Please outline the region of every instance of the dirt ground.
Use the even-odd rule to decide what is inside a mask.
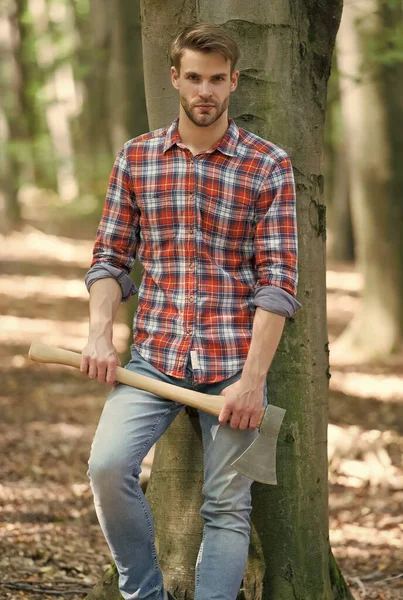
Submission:
[[[82,599],[98,580],[110,562],[109,552],[97,522],[86,472],[91,442],[107,391],[102,385],[84,378],[75,370],[62,367],[35,364],[26,357],[29,344],[36,340],[80,351],[85,343],[87,332],[87,294],[83,281],[91,256],[92,241],[49,236],[30,227],[6,237],[0,237],[0,453],[0,599],[46,600],[51,598]],[[403,355],[382,363],[357,365],[347,360],[342,364],[331,363],[329,447],[330,536],[333,551],[356,599],[403,599],[403,516],[401,511],[403,496]],[[328,335],[331,343],[360,307],[361,277],[350,265],[328,264]],[[123,307],[119,313],[114,339],[120,353],[125,349],[129,335]]]

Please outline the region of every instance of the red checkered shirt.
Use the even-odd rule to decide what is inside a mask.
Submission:
[[[129,276],[137,254],[144,269],[134,321],[133,345],[143,358],[168,375],[183,379],[190,354],[196,383],[211,383],[229,378],[243,368],[249,350],[256,306],[290,317],[301,306],[295,297],[297,282],[297,232],[295,208],[295,191],[291,161],[284,150],[241,128],[231,120],[223,138],[209,150],[193,156],[178,134],[178,118],[172,125],[140,136],[126,143],[117,157],[111,174],[102,218],[98,229],[91,268],[86,277],[87,289],[99,278],[114,277],[121,284],[124,301],[137,291]]]

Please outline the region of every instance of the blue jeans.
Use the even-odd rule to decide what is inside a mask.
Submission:
[[[119,384],[112,391],[106,401],[92,445],[88,472],[94,497],[96,513],[119,573],[119,588],[124,599],[164,600],[163,580],[154,543],[154,527],[150,508],[139,484],[142,460],[179,413],[184,406],[129,386]],[[248,555],[251,505],[250,488],[252,481],[238,473],[231,464],[254,440],[259,432],[221,427],[216,417],[199,411],[204,453],[204,477],[202,515],[205,522],[203,539],[196,565],[195,600],[235,600],[240,587]],[[133,348],[132,359],[126,368],[146,376],[186,388],[217,395],[226,387],[240,378],[240,372],[226,380],[211,384],[194,384],[190,364],[184,380],[168,376],[152,366]]]

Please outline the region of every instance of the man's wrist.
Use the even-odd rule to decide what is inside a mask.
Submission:
[[[258,365],[252,365],[247,361],[244,366],[241,377],[241,383],[252,389],[259,389],[263,387],[265,383],[267,375],[267,370],[263,371],[259,369]]]
[[[112,325],[108,322],[91,322],[89,328],[89,337],[94,338],[100,337],[104,337],[112,339]]]

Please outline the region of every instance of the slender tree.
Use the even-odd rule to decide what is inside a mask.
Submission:
[[[324,191],[325,203],[327,207],[327,224],[332,234],[332,238],[327,246],[327,252],[328,258],[350,262],[354,261],[354,244],[349,191],[348,171],[351,166],[347,160],[345,147],[346,143],[344,130],[341,119],[339,78],[337,69],[336,56],[334,55],[331,75],[329,79],[324,142],[324,174],[325,182]]]
[[[0,24],[3,32],[0,43],[0,50],[3,68],[0,75],[0,230],[3,234],[10,229],[21,225],[21,211],[18,199],[18,192],[20,184],[33,179],[33,161],[30,149],[30,142],[27,124],[27,108],[24,102],[24,72],[23,49],[24,41],[20,24],[21,16],[19,4],[9,2],[0,16]],[[25,181],[21,176],[24,164]]]
[[[350,323],[332,348],[332,355],[339,360],[348,355],[360,361],[385,356],[401,348],[403,332],[403,248],[402,241],[403,205],[401,201],[402,179],[401,159],[403,147],[402,128],[396,125],[403,121],[403,50],[393,52],[394,40],[385,39],[387,26],[393,32],[398,25],[403,31],[403,12],[401,6],[392,10],[390,3],[379,0],[347,0],[338,37],[337,56],[340,73],[342,115],[347,138],[346,153],[349,164],[355,165],[349,172],[353,223],[359,269],[364,275],[363,302],[362,309]],[[379,44],[375,55],[374,43]]]
[[[144,0],[142,7],[143,44],[147,106],[151,129],[167,124],[178,114],[178,99],[170,84],[167,44],[179,27],[197,21],[214,22],[228,28],[240,44],[242,51],[239,88],[232,99],[231,114],[238,124],[286,148],[293,159],[298,196],[300,267],[299,297],[304,309],[293,319],[289,319],[268,379],[269,401],[288,409],[278,448],[279,485],[275,487],[254,484],[253,533],[249,561],[240,597],[250,600],[327,600],[352,598],[330,552],[328,538],[327,443],[328,349],[326,317],[325,252],[325,208],[322,203],[323,186],[322,165],[323,133],[327,85],[334,42],[341,14],[341,0],[285,3],[279,0],[269,3],[254,0],[250,3],[208,0],[197,2]],[[181,600],[193,598],[193,571],[201,536],[200,508],[202,473],[199,436],[196,422],[184,412],[173,424],[158,444],[151,479],[147,493],[155,518],[157,548],[167,587]],[[116,577],[110,571],[89,598],[116,598]]]

